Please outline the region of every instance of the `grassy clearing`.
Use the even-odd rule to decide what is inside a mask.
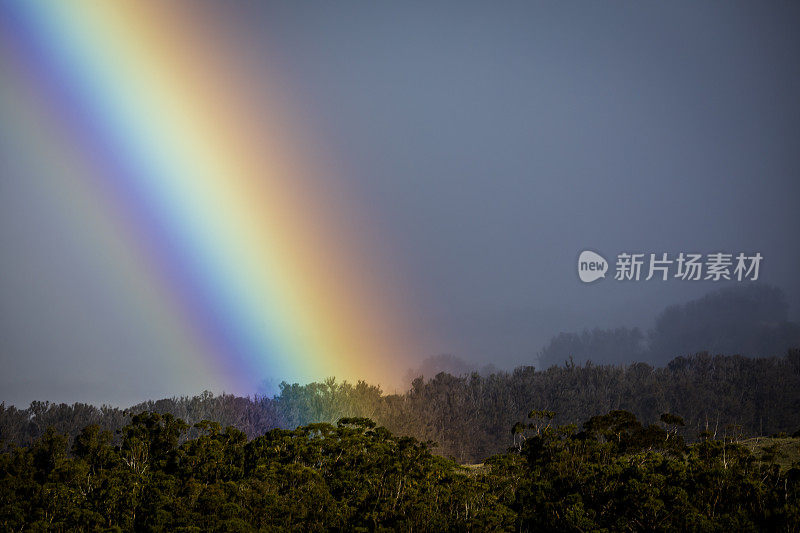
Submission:
[[[795,463],[800,463],[800,437],[757,437],[741,441],[741,443],[749,448],[754,455],[762,461],[779,464],[782,470],[788,470]]]

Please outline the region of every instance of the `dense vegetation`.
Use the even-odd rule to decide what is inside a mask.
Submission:
[[[642,420],[653,421],[668,411],[684,418],[686,439],[693,441],[706,429],[716,436],[791,434],[800,429],[800,350],[792,350],[782,357],[752,359],[743,357],[700,354],[675,359],[662,369],[639,363],[626,366],[569,365],[540,371],[524,366],[510,373],[456,376],[440,374],[430,380],[416,379],[408,393],[384,396],[379,388],[360,382],[354,385],[330,379],[323,383],[282,385],[280,394],[274,397],[250,397],[204,395],[145,402],[126,410],[131,415],[146,411],[168,413],[191,424],[211,419],[224,426],[234,426],[252,439],[274,428],[290,429],[317,422],[335,423],[341,417],[367,417],[397,434],[437,443],[435,453],[463,462],[477,463],[494,454],[503,452],[514,443],[509,429],[534,407],[557,412],[554,424],[577,424],[594,416],[614,410],[628,410]],[[0,441],[28,446],[49,427],[74,439],[85,426],[96,424],[113,432],[127,424],[127,412],[115,408],[33,402],[28,409],[0,406]],[[192,427],[188,436],[193,437],[200,433]]]
[[[169,415],[137,414],[115,436],[96,425],[87,426],[72,441],[50,429],[27,447],[13,447],[0,455],[0,530],[100,531],[105,530],[172,531],[384,530],[457,531],[506,530],[510,531],[663,530],[708,531],[799,531],[800,519],[800,462],[782,470],[768,454],[754,455],[748,448],[729,439],[715,440],[705,433],[699,442],[687,447],[679,433],[680,417],[663,415],[661,425],[643,426],[630,412],[616,411],[589,419],[579,432],[576,426],[551,427],[552,411],[531,411],[529,420],[514,427],[516,450],[491,457],[482,467],[467,468],[431,453],[427,445],[409,437],[398,437],[366,418],[341,419],[337,424],[311,424],[292,430],[274,429],[249,441],[242,431],[207,421],[196,424],[197,437],[185,439],[188,424]]]

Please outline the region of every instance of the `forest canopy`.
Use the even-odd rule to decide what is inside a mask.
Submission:
[[[251,440],[239,429],[205,420],[194,425],[196,436],[186,439],[189,424],[168,414],[144,413],[136,415],[114,435],[96,425],[85,426],[72,441],[51,428],[25,448],[13,446],[0,455],[0,527],[5,530],[247,531],[322,530],[521,531],[613,530],[684,531],[796,531],[800,522],[800,462],[781,469],[767,438],[760,454],[729,437],[715,440],[708,432],[698,442],[687,447],[677,429],[684,423],[676,415],[664,414],[660,424],[643,425],[632,413],[619,410],[591,418],[582,425],[551,426],[552,411],[533,410],[527,424],[517,423],[513,433],[521,439],[516,449],[489,457],[485,464],[467,468],[430,452],[429,445],[411,437],[399,437],[367,418],[341,418],[337,424],[315,423],[289,430],[273,429]]]
[[[277,530],[567,531],[574,530],[798,531],[800,520],[800,350],[792,350],[782,357],[758,358],[701,354],[677,358],[661,369],[642,363],[625,366],[569,364],[540,371],[528,366],[486,376],[438,374],[432,380],[416,379],[407,394],[384,395],[378,386],[329,380],[305,385],[283,383],[275,397],[196,396],[149,401],[127,409],[33,402],[28,409],[0,406],[0,528],[6,530],[244,531]]]

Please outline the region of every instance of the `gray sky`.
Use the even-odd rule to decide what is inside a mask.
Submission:
[[[797,318],[800,289],[795,273],[800,256],[798,198],[800,172],[800,68],[797,6],[665,4],[526,3],[327,7],[323,9],[263,9],[247,13],[251,29],[280,44],[278,60],[289,66],[313,117],[326,123],[337,152],[356,169],[351,178],[379,214],[425,305],[420,310],[439,333],[437,345],[428,350],[452,352],[465,358],[521,364],[556,332],[594,326],[647,325],[665,305],[690,299],[717,287],[709,283],[579,284],[574,269],[576,255],[586,246],[605,252],[760,251],[765,256],[762,279],[786,290]]]
[[[388,243],[429,335],[419,346],[419,358],[447,351],[475,363],[506,367],[533,363],[536,352],[557,332],[624,325],[647,328],[665,305],[690,300],[724,284],[679,282],[580,283],[575,272],[577,253],[588,247],[612,258],[619,252],[762,252],[761,279],[786,291],[792,319],[800,318],[800,242],[796,233],[800,225],[800,5],[787,3],[398,3],[259,3],[228,5],[228,22],[236,24],[255,61],[285,73],[283,80],[347,173],[326,178],[344,180],[375,215],[376,233]],[[114,302],[113,281],[97,288],[102,266],[80,254],[41,195],[15,167],[14,151],[6,130],[0,140],[0,359],[0,398],[25,404],[32,399],[126,403],[151,396],[194,391],[191,376],[171,390],[155,376],[137,382],[124,380],[130,357],[160,350],[158,336],[130,332],[125,309]],[[84,310],[79,321],[67,318],[76,305]]]

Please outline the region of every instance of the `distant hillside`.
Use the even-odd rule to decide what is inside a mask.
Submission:
[[[238,428],[251,439],[273,428],[292,428],[316,422],[334,422],[343,417],[369,417],[397,434],[437,443],[434,451],[463,463],[474,463],[505,450],[514,443],[510,429],[533,409],[553,410],[555,424],[577,423],[599,414],[618,409],[629,410],[646,423],[655,422],[666,412],[684,417],[683,436],[690,441],[706,430],[719,437],[738,432],[745,436],[792,434],[800,429],[800,350],[791,350],[782,357],[756,358],[702,354],[674,359],[661,369],[641,363],[624,366],[570,364],[541,371],[523,366],[509,373],[455,376],[442,373],[429,380],[416,379],[408,393],[384,396],[379,388],[365,383],[338,383],[332,378],[321,383],[282,385],[280,394],[271,398],[203,395],[144,402],[125,410],[81,404],[70,405],[33,402],[27,410],[0,405],[0,440],[10,443],[29,444],[51,426],[58,432],[75,437],[83,427],[93,424],[115,431],[129,422],[129,415],[146,411],[168,413],[192,424],[206,419]]]

